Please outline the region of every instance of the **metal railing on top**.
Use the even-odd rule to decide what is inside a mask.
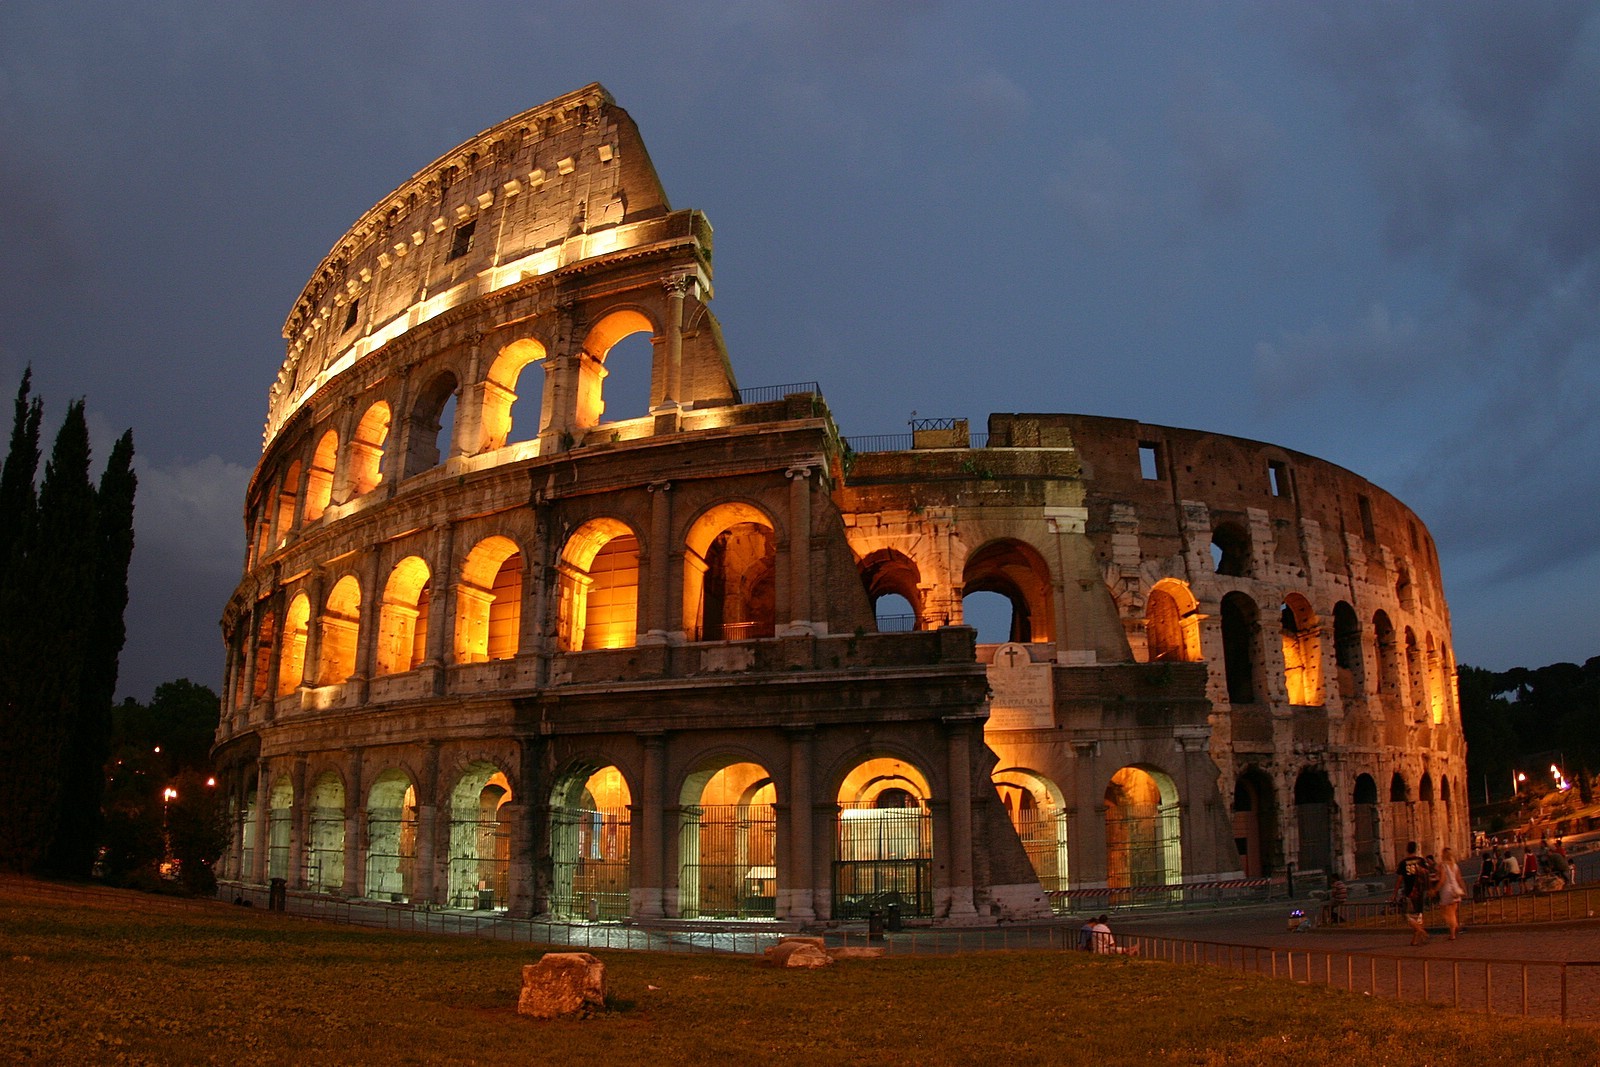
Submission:
[[[820,394],[820,387],[816,381],[804,382],[742,388],[738,390],[739,402],[743,404],[765,403],[780,400],[791,395],[803,394],[816,395]]]

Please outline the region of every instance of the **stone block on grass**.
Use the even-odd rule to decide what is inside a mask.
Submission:
[[[605,1000],[605,965],[589,953],[546,953],[538,963],[525,965],[523,969],[523,982],[517,1009],[518,1013],[542,1019],[583,1017],[603,1011]]]

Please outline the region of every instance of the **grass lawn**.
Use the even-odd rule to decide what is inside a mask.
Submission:
[[[746,1063],[781,1059],[801,1064],[1138,1063],[1332,1065],[1496,1063],[1511,1054],[1528,1062],[1600,1063],[1600,1037],[1595,1031],[1467,1014],[1202,968],[1061,952],[848,961],[820,971],[779,971],[744,958],[605,952],[610,1010],[588,1021],[541,1023],[515,1014],[521,964],[538,959],[540,946],[365,931],[213,902],[185,902],[96,888],[43,894],[26,882],[0,879],[0,1040],[5,1060],[63,1063],[578,1063]]]

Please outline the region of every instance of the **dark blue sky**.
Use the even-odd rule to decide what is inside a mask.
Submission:
[[[94,3],[12,0],[0,5],[0,383],[7,397],[29,361],[52,423],[72,396],[86,395],[101,454],[123,426],[135,428],[142,482],[123,691],[140,698],[177,675],[219,686],[222,655],[216,620],[242,565],[241,496],[259,450],[267,391],[283,355],[281,325],[311,270],[362,211],[435,157],[502,118],[597,80],[637,119],[674,206],[705,210],[717,231],[717,310],[743,385],[818,379],[847,435],[902,432],[908,415],[984,417],[991,411],[1082,411],[1265,439],[1340,463],[1398,494],[1430,525],[1440,548],[1459,662],[1501,668],[1600,655],[1593,591],[1600,583],[1600,194],[1600,6],[1595,3],[1116,3],[959,4],[874,2],[580,3]]]

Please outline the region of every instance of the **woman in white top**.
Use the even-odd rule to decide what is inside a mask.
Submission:
[[[1438,873],[1438,888],[1441,911],[1449,931],[1449,940],[1456,940],[1459,928],[1458,905],[1466,893],[1466,889],[1452,848],[1446,847],[1442,853]]]

